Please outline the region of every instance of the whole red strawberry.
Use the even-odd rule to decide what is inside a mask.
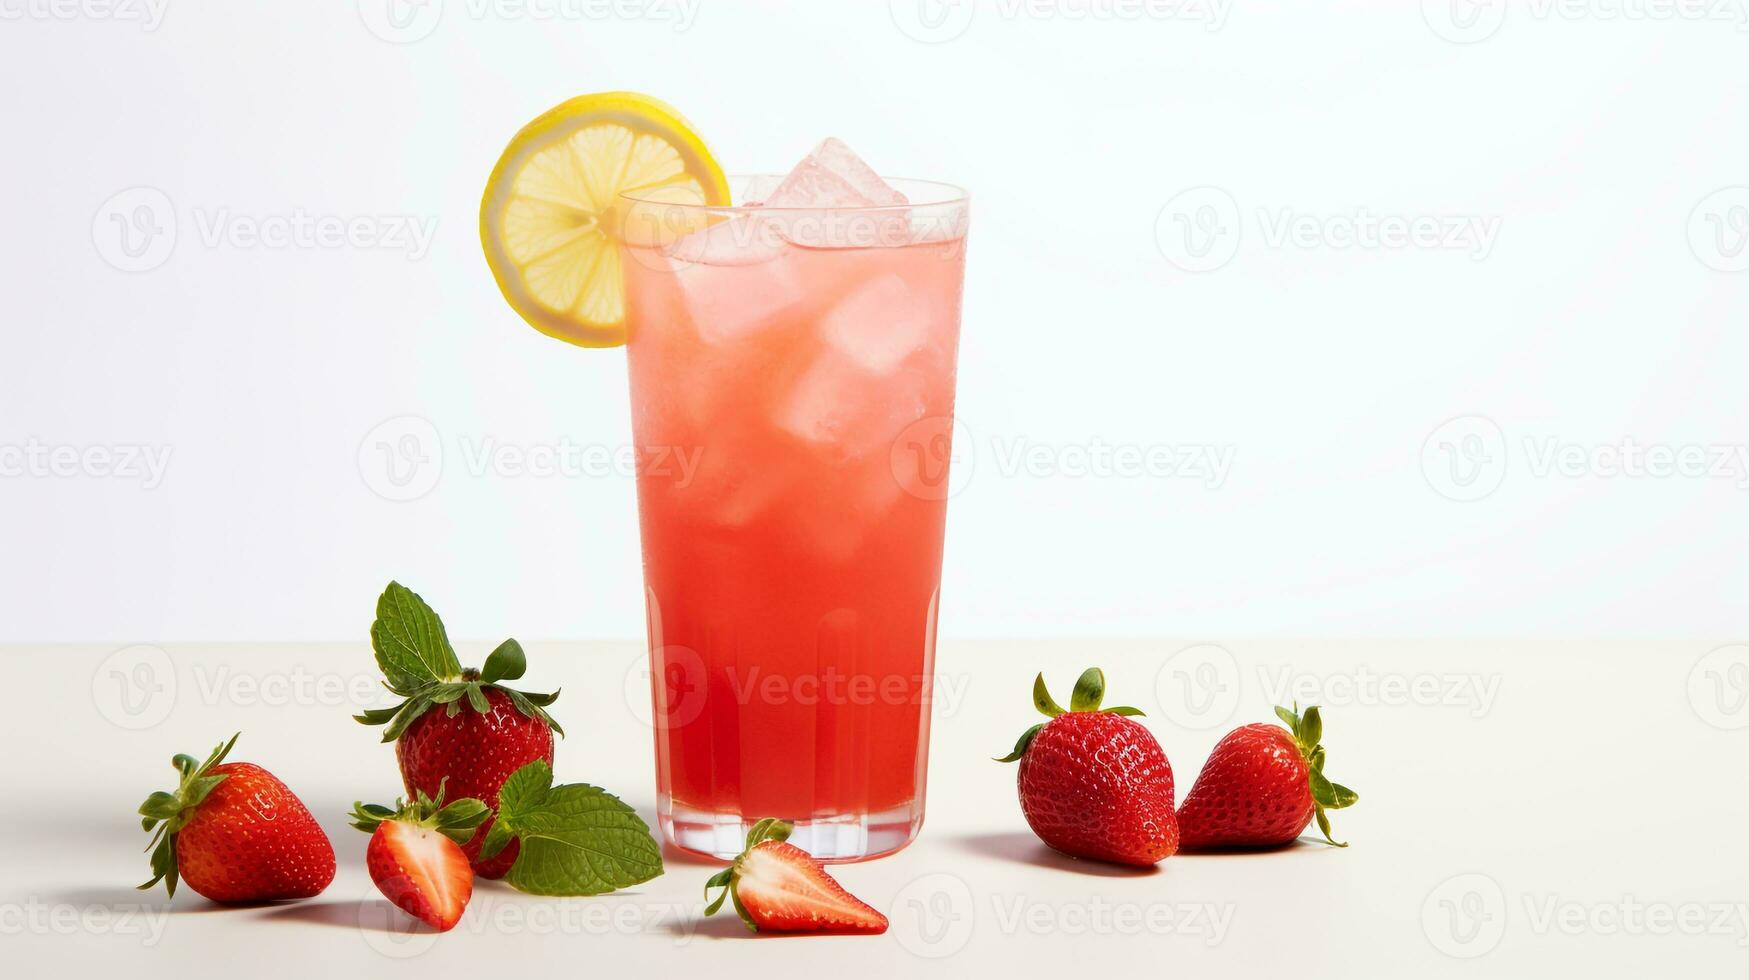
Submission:
[[[182,777],[176,792],[154,792],[139,809],[145,831],[157,830],[150,845],[153,879],[138,887],[145,891],[163,880],[172,898],[180,878],[199,894],[215,902],[232,903],[308,898],[321,893],[335,877],[336,865],[333,845],[302,802],[276,777],[255,764],[223,762],[238,738],[214,749],[203,763],[181,753],[171,761]]]
[[[1214,748],[1177,815],[1184,850],[1280,846],[1292,842],[1315,820],[1327,841],[1342,848],[1347,844],[1333,840],[1326,810],[1348,807],[1359,799],[1352,790],[1329,781],[1323,774],[1325,751],[1320,744],[1322,728],[1318,706],[1308,707],[1302,717],[1296,708],[1276,708],[1277,715],[1290,727],[1253,723],[1230,732]]]
[[[1157,741],[1145,727],[1125,716],[1142,714],[1131,707],[1099,708],[1104,694],[1104,673],[1092,667],[1077,680],[1068,712],[1055,703],[1048,693],[1041,673],[1034,683],[1034,705],[1051,719],[1026,731],[1003,762],[1019,760],[1018,791],[1022,810],[1031,828],[1047,845],[1070,855],[1136,866],[1151,866],[1175,853],[1179,843],[1172,770]]]
[[[372,835],[366,850],[367,871],[381,892],[397,907],[441,932],[454,928],[470,900],[475,876],[461,847],[490,812],[480,799],[459,799],[445,806],[441,791],[435,799],[419,793],[412,804],[398,800],[395,808],[354,803],[353,826]]]
[[[377,603],[377,618],[371,629],[373,647],[387,687],[405,700],[397,706],[363,712],[356,720],[369,725],[388,724],[382,740],[397,742],[397,756],[408,796],[435,797],[446,790],[454,798],[477,798],[496,811],[501,786],[512,773],[529,763],[541,759],[550,767],[554,756],[554,732],[564,733],[544,710],[559,694],[534,695],[513,690],[498,683],[521,678],[527,666],[524,651],[514,639],[507,640],[488,656],[482,670],[461,668],[438,616],[417,594],[392,581]],[[487,818],[463,847],[478,877],[502,878],[520,853],[516,840],[488,861],[477,858],[493,819]]]

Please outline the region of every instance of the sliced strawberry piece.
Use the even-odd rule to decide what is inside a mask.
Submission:
[[[463,798],[443,807],[441,791],[437,801],[420,794],[412,805],[399,804],[396,810],[374,805],[355,804],[354,826],[373,833],[366,853],[368,873],[383,895],[399,908],[440,931],[447,931],[457,925],[471,896],[474,876],[470,861],[460,845],[490,813],[482,801]]]
[[[847,892],[814,857],[786,841],[793,828],[789,823],[768,818],[759,821],[749,833],[746,850],[729,866],[706,883],[706,897],[714,886],[724,889],[706,909],[706,915],[714,914],[728,898],[751,931],[877,934],[887,931],[888,918]]]

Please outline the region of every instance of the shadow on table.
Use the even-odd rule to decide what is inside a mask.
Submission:
[[[946,843],[953,847],[977,855],[1041,867],[1107,877],[1141,877],[1158,873],[1158,867],[1139,868],[1078,859],[1049,848],[1031,832],[1010,832],[963,835],[946,839]]]
[[[122,886],[105,886],[74,888],[44,894],[39,898],[45,903],[83,907],[122,907],[137,908],[141,906],[168,909],[173,906],[161,884],[148,891]],[[200,898],[190,891],[185,894],[194,901],[179,900],[173,904],[180,913],[185,905],[195,906],[194,911],[225,908]]]
[[[399,921],[411,921],[385,900],[374,903],[383,906],[376,915],[365,915],[364,903],[353,901],[307,901],[270,909],[264,917],[300,923],[341,927],[355,930],[372,928],[380,923],[383,932],[408,932],[407,928],[396,929],[391,923]]]
[[[726,904],[715,916],[705,918],[686,916],[671,917],[665,926],[666,930],[677,939],[703,939],[720,940],[769,938],[772,934],[751,932],[740,919],[732,907]]]
[[[1190,851],[1180,850],[1171,860],[1198,859],[1232,860],[1249,857],[1280,854],[1286,852],[1307,852],[1324,851],[1337,852],[1341,849],[1326,844],[1318,839],[1310,837],[1300,837],[1286,844],[1256,847],[1235,847],[1212,850]]]
[[[146,890],[115,886],[76,888],[45,894],[43,900],[56,904],[80,907],[134,908],[144,907],[181,916],[234,913],[255,910],[269,910],[269,914],[288,911],[306,904],[298,900],[221,903],[206,899],[184,884],[179,887],[177,896],[172,902],[162,885]]]

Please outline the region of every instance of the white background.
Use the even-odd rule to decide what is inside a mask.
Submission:
[[[477,201],[490,166],[519,125],[566,96],[617,87],[647,91],[680,106],[731,170],[784,170],[825,134],[842,136],[883,172],[950,179],[975,193],[959,388],[970,480],[950,505],[943,634],[1735,636],[1749,610],[1749,467],[1739,458],[1725,474],[1617,472],[1610,450],[1630,441],[1699,467],[1748,443],[1749,265],[1749,33],[1736,0],[1720,6],[1325,2],[1172,4],[633,3],[631,19],[598,5],[426,0],[398,30],[381,2],[243,4],[206,0],[0,0],[0,169],[8,189],[0,249],[0,641],[363,640],[382,583],[396,576],[430,597],[458,636],[637,637],[643,628],[631,476],[531,476],[471,459],[483,442],[538,452],[564,443],[616,449],[630,438],[622,353],[561,346],[524,326],[497,296],[476,240]],[[248,231],[299,215],[356,220],[365,231],[434,226],[429,249],[252,243]],[[1102,446],[1164,447],[1232,460],[1223,481],[1169,473],[1073,473],[1084,452]],[[1343,232],[1357,217],[1493,228],[1485,242],[1351,245]],[[170,454],[161,478],[114,472],[91,448]],[[383,441],[431,461],[403,487],[374,450]],[[66,446],[82,454],[70,467],[31,461]],[[1043,465],[1013,469],[1015,448],[1038,445]],[[117,219],[167,231],[122,240]]]

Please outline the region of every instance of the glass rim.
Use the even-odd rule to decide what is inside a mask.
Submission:
[[[768,207],[761,204],[725,204],[683,203],[643,196],[636,190],[619,192],[617,198],[640,206],[689,211],[720,213],[774,213],[797,212],[816,213],[853,212],[859,214],[900,212],[918,209],[963,206],[970,202],[970,192],[955,184],[930,179],[884,176],[880,178],[902,192],[907,188],[934,192],[935,196],[900,204],[864,206],[794,207]],[[760,180],[780,181],[787,175],[779,173],[733,173],[725,176],[732,187]]]

